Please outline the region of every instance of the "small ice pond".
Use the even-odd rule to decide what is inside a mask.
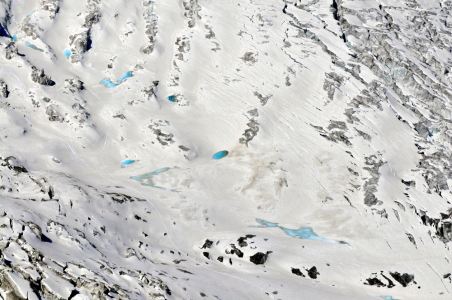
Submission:
[[[125,160],[121,162],[121,167],[124,167],[132,164],[136,162],[136,160],[127,159],[129,160]]]
[[[105,78],[101,81],[100,80],[100,84],[104,85],[105,87],[112,88],[117,86],[122,83],[128,78],[133,77],[133,73],[130,71],[128,71],[122,76],[121,77],[117,82],[117,83],[114,82],[109,79]]]
[[[175,190],[155,185],[153,179],[154,176],[172,169],[173,168],[165,167],[152,172],[147,173],[140,175],[129,177],[141,183],[142,185],[161,189],[174,192],[178,192]]]
[[[123,75],[118,81],[118,83],[122,83],[124,81],[128,78],[133,77],[133,75],[131,71],[129,71]]]
[[[223,158],[229,154],[229,152],[225,150],[221,151],[220,151],[216,153],[212,156],[213,159],[218,160],[222,158]]]
[[[109,88],[116,87],[118,84],[113,83],[113,82],[108,79],[104,79],[99,83],[103,85],[104,85],[104,86]]]
[[[314,232],[312,228],[308,227],[301,227],[298,229],[291,229],[278,225],[278,223],[273,223],[260,219],[256,219],[256,223],[257,222],[262,225],[260,226],[252,226],[258,228],[276,227],[282,230],[288,235],[293,237],[297,237],[301,239],[306,239],[317,240],[325,242],[340,244],[349,244],[343,241],[337,241],[325,238],[323,238],[319,236]]]
[[[35,50],[37,50],[43,52],[44,50],[39,48],[32,44],[28,42],[25,43],[26,46]]]

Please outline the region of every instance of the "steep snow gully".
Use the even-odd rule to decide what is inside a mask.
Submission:
[[[44,0],[28,1],[1,0],[0,11],[0,299],[437,299],[450,299],[452,288],[450,244],[452,240],[452,142],[451,138],[452,58],[452,1],[445,0],[291,0],[203,1]]]

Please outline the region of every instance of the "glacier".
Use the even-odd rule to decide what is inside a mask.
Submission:
[[[173,1],[151,0],[38,0],[32,1],[0,0],[0,299],[161,299],[348,299],[450,299],[452,290],[452,103],[452,0],[261,0],[231,1],[183,0]]]

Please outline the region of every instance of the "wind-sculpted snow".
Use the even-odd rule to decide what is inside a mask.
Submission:
[[[2,0],[0,8],[0,298],[7,299],[447,299],[451,298],[452,180],[451,98],[452,94],[452,2],[444,0],[293,0],[201,1],[47,0],[31,1]]]

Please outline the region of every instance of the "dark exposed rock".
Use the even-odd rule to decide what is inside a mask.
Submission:
[[[257,252],[257,253],[250,257],[250,261],[257,265],[262,264],[264,264],[267,260],[268,257],[270,253],[272,253],[271,251],[267,251],[265,254],[261,252]]]
[[[372,139],[372,137],[368,134],[360,130],[355,128],[356,132],[363,138],[368,141],[371,141]]]
[[[5,162],[0,165],[4,166],[8,167],[7,168],[16,172],[16,174],[24,173],[28,173],[27,169],[21,165],[19,165],[16,158],[12,156],[8,156],[10,157],[6,157],[5,159],[1,158],[0,159],[4,161]]]
[[[82,55],[91,48],[92,42],[90,34],[90,29],[89,29],[82,32],[75,34],[69,36],[69,44],[71,47],[71,51],[72,53],[71,58],[71,62],[73,63],[80,62],[82,58]]]
[[[296,268],[291,268],[291,272],[296,275],[299,276],[304,277],[306,276],[302,273],[300,269]]]
[[[207,238],[204,244],[201,248],[202,249],[211,248],[211,247],[213,244],[213,242],[208,239]]]
[[[46,75],[45,76],[44,70],[40,70],[33,66],[32,69],[31,77],[33,81],[39,84],[49,86],[54,86],[55,84],[55,83],[51,78],[50,76]]]
[[[381,272],[381,276],[387,280],[388,282],[387,287],[390,288],[394,287],[395,285],[392,280],[383,274],[383,272]]]
[[[41,5],[42,9],[50,12],[54,14],[58,12],[60,3],[61,0],[41,0]]]
[[[416,213],[421,219],[422,223],[426,226],[432,226],[435,230],[435,235],[441,240],[445,243],[452,241],[452,220],[451,213],[442,213],[441,218],[433,218],[428,216],[427,213],[421,210],[417,211],[416,209]]]
[[[49,121],[55,122],[60,122],[60,123],[64,121],[64,118],[56,111],[54,106],[52,105],[51,105],[46,108],[46,113],[49,117]]]
[[[179,53],[187,53],[189,52],[191,48],[190,46],[190,42],[187,37],[178,37],[176,40],[175,45],[179,46],[177,48],[177,49]]]
[[[238,245],[241,247],[245,247],[249,245],[248,244],[246,241],[248,239],[250,239],[256,236],[254,235],[249,234],[244,237],[240,237],[237,241],[238,241]]]
[[[326,78],[324,82],[323,88],[327,93],[329,99],[333,101],[335,90],[340,88],[344,81],[344,77],[333,72],[326,74]]]
[[[240,258],[242,258],[244,254],[243,253],[240,249],[239,249],[233,244],[231,244],[231,249],[232,247],[231,254],[235,254]]]
[[[406,274],[408,273],[401,274],[398,272],[393,272],[395,273],[390,272],[390,275],[398,282],[404,287],[405,287],[414,280],[414,275]]]
[[[258,109],[254,109],[247,112],[249,121],[247,124],[248,127],[243,134],[243,138],[242,136],[239,140],[239,142],[248,146],[249,142],[254,139],[254,138],[257,134],[259,130],[259,125],[255,118],[259,116]]]
[[[167,133],[169,134],[163,133],[160,129],[156,129],[153,131],[156,136],[157,136],[157,140],[158,140],[160,144],[165,146],[171,144],[175,143],[174,142],[173,137],[175,136],[171,133]]]
[[[191,28],[195,26],[196,22],[197,19],[201,19],[199,12],[201,10],[201,6],[198,4],[198,0],[183,0],[183,4],[185,11],[184,13],[185,17],[189,18],[188,24],[189,28]]]
[[[99,22],[101,16],[101,12],[97,10],[90,12],[85,18],[85,22],[84,26],[88,28],[90,28],[95,24]]]
[[[259,130],[259,125],[254,119],[247,123],[247,124],[249,128],[246,129],[243,135],[243,137],[241,137],[239,141],[241,144],[245,144],[248,145],[248,144],[257,134]]]
[[[4,81],[0,79],[0,93],[2,97],[7,98],[8,98],[9,94],[8,86],[7,85]]]
[[[381,159],[377,159],[376,155],[372,155],[365,158],[365,163],[368,167],[362,168],[370,173],[371,178],[366,181],[364,185],[364,189],[365,193],[364,203],[368,206],[374,206],[382,202],[376,198],[375,194],[377,191],[378,182],[380,177],[379,168],[385,163]]]
[[[205,38],[210,39],[211,39],[215,38],[215,34],[212,29],[213,28],[207,25],[205,25],[205,27],[208,31],[208,34],[205,35]]]
[[[127,118],[123,115],[125,114],[117,114],[112,117],[114,118],[118,118],[123,120]]]
[[[203,256],[204,256],[208,259],[210,259],[210,255],[209,252],[203,252]]]
[[[326,135],[320,135],[322,136],[329,140],[337,143],[338,142],[342,142],[346,145],[348,146],[352,146],[352,144],[349,139],[345,134],[344,132],[340,131],[333,131]]]
[[[246,52],[243,57],[240,58],[248,65],[252,65],[258,61],[255,57],[255,54],[252,52]]]
[[[42,233],[40,238],[42,242],[52,243],[52,240],[45,235],[43,234]]]
[[[317,279],[317,276],[321,274],[318,272],[316,267],[314,265],[312,268],[308,269],[305,270],[308,272],[308,276],[313,279]]]
[[[262,106],[266,105],[268,101],[273,95],[268,95],[264,96],[261,94],[257,92],[254,92],[254,95],[259,99]]]
[[[147,98],[151,98],[153,96],[157,97],[156,96],[156,90],[159,83],[159,81],[154,81],[152,86],[151,86],[144,88],[141,90],[143,93]]]
[[[402,179],[401,182],[405,185],[409,187],[415,187],[415,181],[406,181]]]
[[[18,53],[17,47],[15,42],[10,42],[5,48],[5,57],[9,60],[16,56]]]
[[[158,29],[157,23],[158,17],[154,12],[154,8],[155,4],[154,1],[146,0],[144,1],[143,2],[143,6],[146,8],[144,14],[143,12],[143,17],[145,20],[145,33],[147,37],[148,40],[148,44],[146,45],[142,51],[145,54],[151,54],[153,51],[155,46]]]
[[[374,286],[374,285],[380,287],[385,287],[386,285],[379,279],[375,277],[373,278],[367,278],[366,280],[367,282],[363,284]]]
[[[76,78],[72,79],[66,79],[65,82],[65,86],[73,93],[84,90],[84,83],[80,80]]]
[[[145,201],[145,200],[133,197],[128,195],[117,193],[107,193],[105,194],[109,195],[114,202],[122,203],[138,201]]]
[[[343,130],[347,130],[347,126],[345,122],[341,121],[336,121],[330,120],[330,123],[328,127],[326,128],[329,130],[336,129]]]
[[[417,245],[415,239],[413,235],[409,233],[406,233],[407,236],[411,243],[416,247],[417,247]]]

